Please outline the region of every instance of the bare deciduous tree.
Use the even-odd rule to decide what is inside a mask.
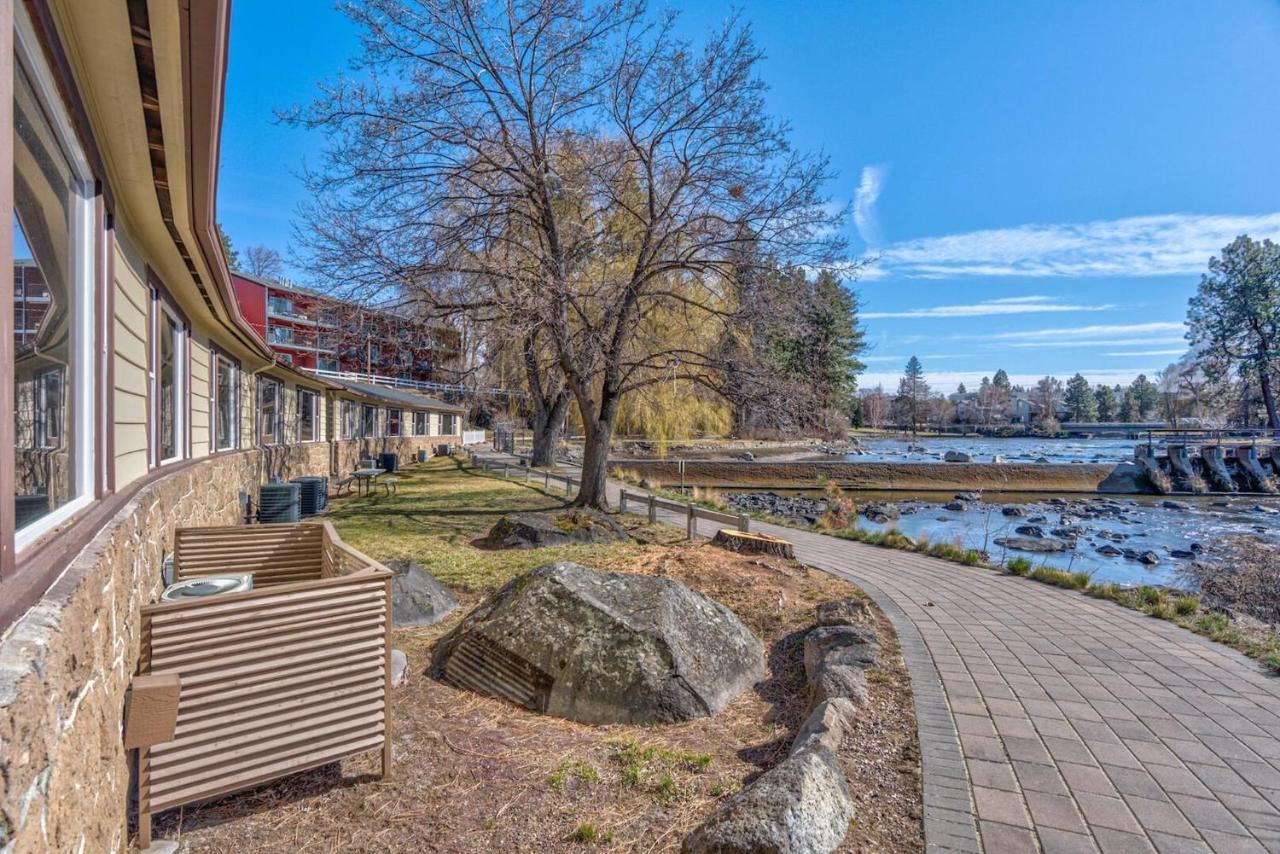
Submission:
[[[240,254],[239,269],[251,275],[274,280],[279,280],[283,277],[285,270],[283,259],[277,251],[264,245],[253,245],[245,248]]]
[[[672,15],[652,18],[641,0],[586,4],[572,0],[365,0],[347,7],[364,32],[363,81],[339,80],[308,110],[293,113],[294,120],[331,132],[326,167],[309,177],[315,198],[304,239],[316,267],[374,289],[393,288],[401,299],[441,312],[479,312],[500,324],[509,341],[534,340],[535,353],[546,349],[582,417],[586,441],[579,505],[604,506],[608,447],[622,397],[640,387],[674,377],[714,386],[719,377],[708,326],[727,321],[735,309],[728,284],[747,241],[760,256],[812,268],[833,264],[842,248],[823,189],[827,162],[792,151],[786,126],[769,118],[756,68],[761,57],[748,28],[731,19],[698,50],[674,33]]]

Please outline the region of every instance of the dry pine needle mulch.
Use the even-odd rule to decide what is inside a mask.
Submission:
[[[609,569],[674,577],[730,607],[767,644],[769,676],[715,717],[666,726],[586,726],[536,714],[438,682],[426,674],[434,643],[480,600],[472,596],[446,623],[428,628],[395,630],[392,644],[408,654],[412,671],[409,685],[393,690],[393,772],[388,780],[377,780],[377,756],[362,756],[200,805],[159,815],[155,837],[181,841],[183,851],[204,852],[442,851],[461,852],[586,850],[671,851],[727,796],[783,758],[806,709],[802,641],[818,603],[862,593],[849,584],[781,558],[735,554],[705,544],[656,547]],[[855,798],[855,819],[841,851],[923,851],[919,752],[909,680],[889,621],[875,610],[883,645],[879,665],[869,676],[869,700],[840,754]]]

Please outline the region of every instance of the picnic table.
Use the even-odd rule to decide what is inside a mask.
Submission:
[[[362,468],[354,471],[353,475],[357,480],[357,493],[360,494],[362,486],[365,493],[369,492],[377,477],[385,472],[380,468]]]

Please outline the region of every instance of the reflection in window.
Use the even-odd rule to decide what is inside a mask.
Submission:
[[[318,417],[318,404],[319,396],[315,392],[303,389],[298,389],[297,394],[298,424],[298,442],[310,442],[318,439],[317,423]]]
[[[428,414],[424,412],[418,411],[414,413],[414,433],[418,436],[427,436],[427,430]]]
[[[78,414],[70,408],[69,393],[82,380],[74,366],[89,342],[77,340],[76,325],[85,306],[77,305],[77,260],[88,258],[92,247],[73,244],[76,217],[85,197],[24,62],[14,62],[13,145],[14,361],[4,369],[14,371],[13,415],[15,430],[14,466],[16,527],[20,530],[84,493],[86,478],[77,476],[80,448],[76,448],[70,419]]]
[[[259,442],[263,445],[279,444],[281,440],[282,419],[281,414],[281,387],[278,382],[264,378],[259,380],[258,391],[258,408]]]
[[[343,401],[341,405],[342,419],[341,438],[346,439],[353,439],[359,437],[359,409],[356,403],[348,401]]]
[[[370,438],[377,436],[376,424],[377,418],[377,411],[375,407],[370,405],[362,405],[361,426],[361,437]]]
[[[238,372],[236,364],[221,355],[216,358],[216,450],[220,451],[235,448],[237,444],[237,408],[236,404],[238,383]]]
[[[397,408],[389,408],[387,411],[387,436],[393,437],[397,437],[401,435],[401,430],[402,410]]]
[[[160,436],[161,460],[168,460],[178,456],[177,441],[178,436],[177,419],[179,400],[177,384],[176,355],[178,332],[176,321],[165,313],[160,324],[158,378],[158,394],[160,425]]]

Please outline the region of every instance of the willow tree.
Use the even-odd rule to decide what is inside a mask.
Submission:
[[[356,0],[345,7],[363,33],[358,78],[330,82],[315,103],[290,115],[297,122],[328,131],[330,142],[323,166],[308,177],[314,197],[303,239],[314,266],[438,311],[480,312],[514,333],[536,334],[581,413],[586,440],[579,504],[604,507],[607,454],[623,397],[668,378],[708,383],[716,370],[706,342],[680,334],[652,335],[646,320],[660,312],[693,329],[734,310],[725,297],[734,257],[748,238],[764,256],[819,269],[834,262],[841,247],[831,208],[823,194],[827,161],[792,150],[786,125],[769,117],[756,71],[762,56],[747,27],[732,19],[696,47],[675,34],[673,15],[651,16],[642,0],[619,0],[592,5],[571,0]]]

